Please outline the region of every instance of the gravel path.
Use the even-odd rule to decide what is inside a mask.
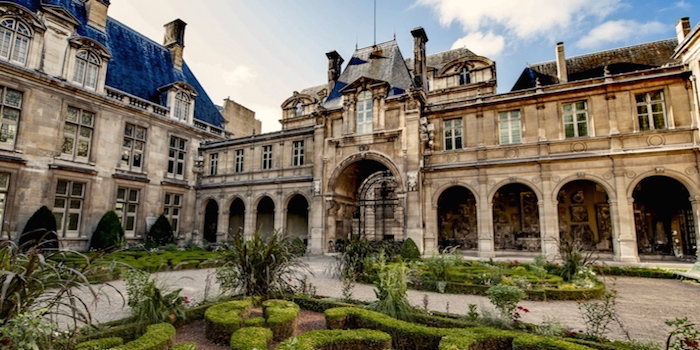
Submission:
[[[650,340],[662,343],[670,330],[663,321],[679,317],[687,317],[696,324],[700,324],[700,284],[673,280],[621,277],[616,279],[616,288],[619,294],[616,309],[621,317],[623,323],[633,339]],[[525,322],[540,323],[545,318],[557,320],[575,330],[586,329],[575,301],[551,301],[547,302],[523,301],[522,305],[531,311],[522,318]],[[428,295],[429,309],[444,312],[449,301],[449,311],[453,313],[466,314],[470,304],[477,304],[480,310],[493,310],[487,298],[482,296],[445,294],[409,290],[408,295],[411,303],[422,308],[424,294]],[[207,275],[213,273],[213,269],[168,272],[157,274],[158,278],[173,288],[183,288],[181,294],[197,301],[203,299]],[[325,273],[332,258],[321,256],[305,258],[313,274],[308,280],[316,286],[318,295],[338,297],[342,295],[342,287],[340,281]],[[91,307],[95,319],[102,322],[122,318],[129,314],[128,306],[123,308],[121,299],[112,289],[104,288],[105,293],[112,300],[111,304],[106,302],[107,298],[103,295],[97,304]],[[353,297],[360,300],[370,301],[375,299],[372,285],[358,285],[354,288]],[[625,339],[624,333],[616,325],[608,336],[614,339]],[[112,285],[121,291],[125,290],[123,282],[115,280]],[[218,293],[217,286],[212,284],[212,293]],[[605,282],[611,287],[613,280],[609,277]]]

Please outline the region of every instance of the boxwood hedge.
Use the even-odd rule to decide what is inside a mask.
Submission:
[[[146,332],[142,336],[131,342],[112,348],[114,350],[168,350],[173,342],[176,330],[170,323],[161,323],[159,324],[149,325]]]
[[[389,349],[391,346],[391,337],[382,331],[363,329],[358,329],[354,330],[320,330],[308,332],[296,337],[296,345],[292,345],[294,342],[293,338],[280,344],[276,349],[286,349],[292,347],[297,350],[353,350],[357,349],[370,350],[376,350]]]
[[[109,338],[105,338],[92,340],[80,343],[75,346],[74,350],[107,350],[119,346],[123,344],[123,339],[118,337],[111,337]]]
[[[231,301],[215,305],[208,308],[205,313],[205,334],[206,338],[216,343],[225,344],[230,340],[231,336],[237,329],[241,328],[243,319],[248,316],[252,307],[252,301],[249,299],[241,300]]]
[[[285,300],[273,299],[262,302],[263,316],[266,318],[268,327],[272,330],[275,340],[278,341],[285,339],[293,334],[297,326],[297,320],[300,310],[299,306],[293,302]]]
[[[238,330],[233,333],[230,340],[230,345],[232,350],[244,350],[263,349],[267,349],[273,338],[273,332],[269,328],[255,327],[246,327]]]

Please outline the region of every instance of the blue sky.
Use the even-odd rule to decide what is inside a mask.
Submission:
[[[163,25],[178,17],[188,23],[185,41],[185,59],[213,100],[219,104],[228,97],[255,111],[263,123],[263,132],[278,130],[282,102],[296,91],[325,83],[327,78],[327,51],[336,50],[348,61],[356,45],[363,47],[373,45],[373,0],[340,1],[318,0],[202,0],[113,0],[108,14],[160,43],[163,38]],[[554,59],[555,44],[563,40],[567,57],[652,41],[675,37],[675,24],[681,17],[689,16],[693,27],[700,18],[700,0],[515,0],[377,0],[377,42],[390,41],[395,35],[405,59],[414,56],[410,30],[419,26],[425,28],[429,38],[427,49],[428,54],[465,46],[477,54],[496,60],[499,92],[508,92],[526,65]]]

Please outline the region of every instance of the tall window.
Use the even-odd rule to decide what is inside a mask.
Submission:
[[[469,70],[465,67],[464,67],[460,70],[459,77],[459,85],[465,85],[470,83],[470,74]]]
[[[218,169],[218,153],[214,153],[210,154],[210,175],[217,175]]]
[[[234,170],[237,174],[244,171],[244,151],[243,149],[239,149],[235,151],[235,157],[234,161],[235,163]]]
[[[573,103],[566,103],[562,105],[565,136],[567,138],[580,137],[589,136],[588,127],[588,118],[587,105],[586,101],[578,101]]]
[[[60,237],[78,237],[85,193],[85,184],[68,180],[58,180],[56,189],[53,209],[53,213],[56,220],[58,233]]]
[[[0,59],[20,64],[21,65],[26,65],[29,49],[29,45],[31,34],[28,27],[22,23],[14,19],[3,19],[0,23]]]
[[[76,160],[87,161],[90,153],[91,144],[92,140],[95,115],[94,113],[77,108],[69,106],[67,110],[66,120],[64,126],[64,134],[63,139],[62,154],[66,155]]]
[[[73,80],[76,83],[86,88],[92,89],[96,89],[97,85],[98,74],[100,66],[100,61],[95,54],[84,51],[79,51],[76,57],[75,68]]]
[[[121,222],[126,235],[133,237],[135,233],[137,222],[140,193],[139,189],[124,187],[118,187],[115,211]]]
[[[5,172],[0,172],[0,228],[3,227],[6,208],[6,204],[8,195],[10,176],[10,174]]]
[[[516,144],[521,142],[521,120],[520,113],[517,109],[516,111],[503,112],[499,114],[500,144]]]
[[[169,220],[173,233],[177,234],[179,230],[179,220],[181,212],[182,204],[182,194],[166,193],[164,201],[164,209],[163,213],[165,217]]]
[[[143,165],[143,155],[145,148],[146,136],[147,132],[146,128],[128,123],[125,123],[124,136],[122,150],[121,167],[137,172],[141,172]]]
[[[446,120],[444,123],[444,138],[445,150],[453,150],[462,148],[462,119],[454,119],[450,120]]]
[[[660,89],[659,91],[649,92],[641,94],[636,94],[635,99],[636,97],[637,114],[639,121],[640,131],[663,129],[667,127],[665,112],[663,92]]]
[[[15,142],[22,104],[22,93],[18,91],[0,86],[0,93],[3,93],[0,97],[0,108],[2,113],[2,117],[0,120],[0,148],[10,149],[14,149]]]
[[[188,118],[191,104],[191,98],[188,93],[181,92],[177,92],[175,98],[174,113],[174,117],[179,120],[187,122]]]
[[[364,90],[358,95],[357,108],[357,134],[364,134],[372,132],[372,115],[373,111],[372,100],[372,94],[368,90]]]
[[[268,170],[272,168],[272,145],[267,145],[262,147],[262,169],[264,170]]]
[[[170,177],[178,179],[184,179],[185,158],[186,154],[186,148],[187,140],[177,137],[171,136],[170,140],[169,155],[167,175]]]
[[[293,152],[292,165],[295,166],[299,166],[304,165],[304,142],[305,141],[302,140],[298,141],[294,141],[293,144]]]

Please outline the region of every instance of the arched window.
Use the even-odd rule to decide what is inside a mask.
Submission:
[[[364,90],[358,95],[357,108],[357,134],[364,134],[372,132],[372,113],[373,108],[372,103],[372,94],[368,90]]]
[[[76,83],[90,89],[96,89],[97,86],[98,74],[100,66],[100,61],[96,55],[92,53],[88,53],[87,51],[79,51],[76,56],[75,68],[73,80]]]
[[[300,102],[298,102],[295,107],[295,116],[301,116],[303,112],[303,104]]]
[[[3,19],[0,23],[0,59],[24,65],[26,64],[29,50],[29,44],[31,37],[31,33],[26,25],[14,19]]]
[[[190,95],[181,91],[176,93],[175,99],[174,112],[173,116],[179,120],[187,122],[188,118],[191,104],[191,99]]]
[[[469,70],[465,67],[464,67],[460,70],[459,77],[459,84],[461,85],[465,85],[470,83],[470,74]]]

